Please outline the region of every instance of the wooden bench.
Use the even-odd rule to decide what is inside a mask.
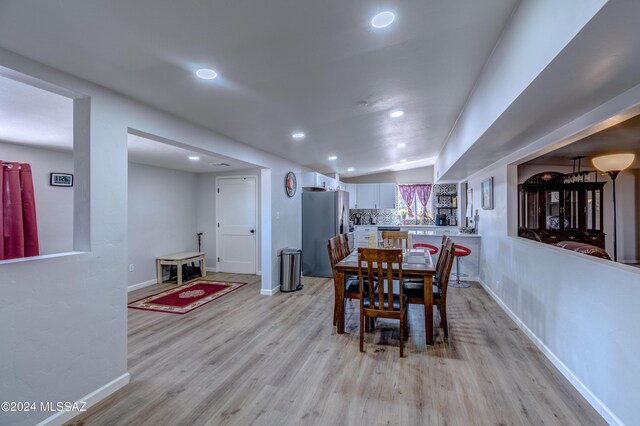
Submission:
[[[206,274],[205,258],[206,252],[182,252],[161,256],[156,258],[157,278],[157,283],[159,284],[163,282],[162,275],[162,265],[171,265],[177,267],[177,285],[182,285],[182,266],[186,264],[198,261],[200,265],[201,276],[204,277]]]

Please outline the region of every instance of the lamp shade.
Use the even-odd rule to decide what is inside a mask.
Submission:
[[[629,167],[634,161],[635,155],[631,153],[624,153],[622,154],[615,154],[596,157],[592,159],[593,165],[598,169],[603,172],[617,171],[621,171]]]

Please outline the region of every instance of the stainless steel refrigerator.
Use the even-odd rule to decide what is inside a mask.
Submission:
[[[345,191],[304,191],[302,195],[302,258],[303,276],[332,277],[332,273],[327,250],[328,240],[333,236],[348,232],[349,226],[349,194]]]

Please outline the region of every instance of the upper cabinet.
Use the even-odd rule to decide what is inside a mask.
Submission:
[[[302,174],[302,187],[310,187],[323,188],[327,190],[331,190],[344,189],[343,184],[339,181],[335,179],[319,173],[315,172],[307,172]]]
[[[349,194],[349,208],[351,209],[355,209],[357,204],[357,185],[355,184],[345,184],[345,189]]]
[[[385,183],[381,184],[360,184],[354,185],[356,188],[355,207],[350,201],[350,208],[365,209],[373,209],[396,208],[396,185],[393,183]]]
[[[379,185],[379,197],[378,208],[396,208],[396,184],[392,183],[383,183]]]
[[[357,200],[355,208],[360,209],[373,209],[377,208],[379,196],[379,184],[357,184]]]

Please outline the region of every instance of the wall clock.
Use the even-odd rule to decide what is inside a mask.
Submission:
[[[288,197],[292,197],[295,195],[297,188],[297,184],[296,177],[294,173],[290,171],[290,172],[287,173],[285,180],[285,189],[288,196]]]

